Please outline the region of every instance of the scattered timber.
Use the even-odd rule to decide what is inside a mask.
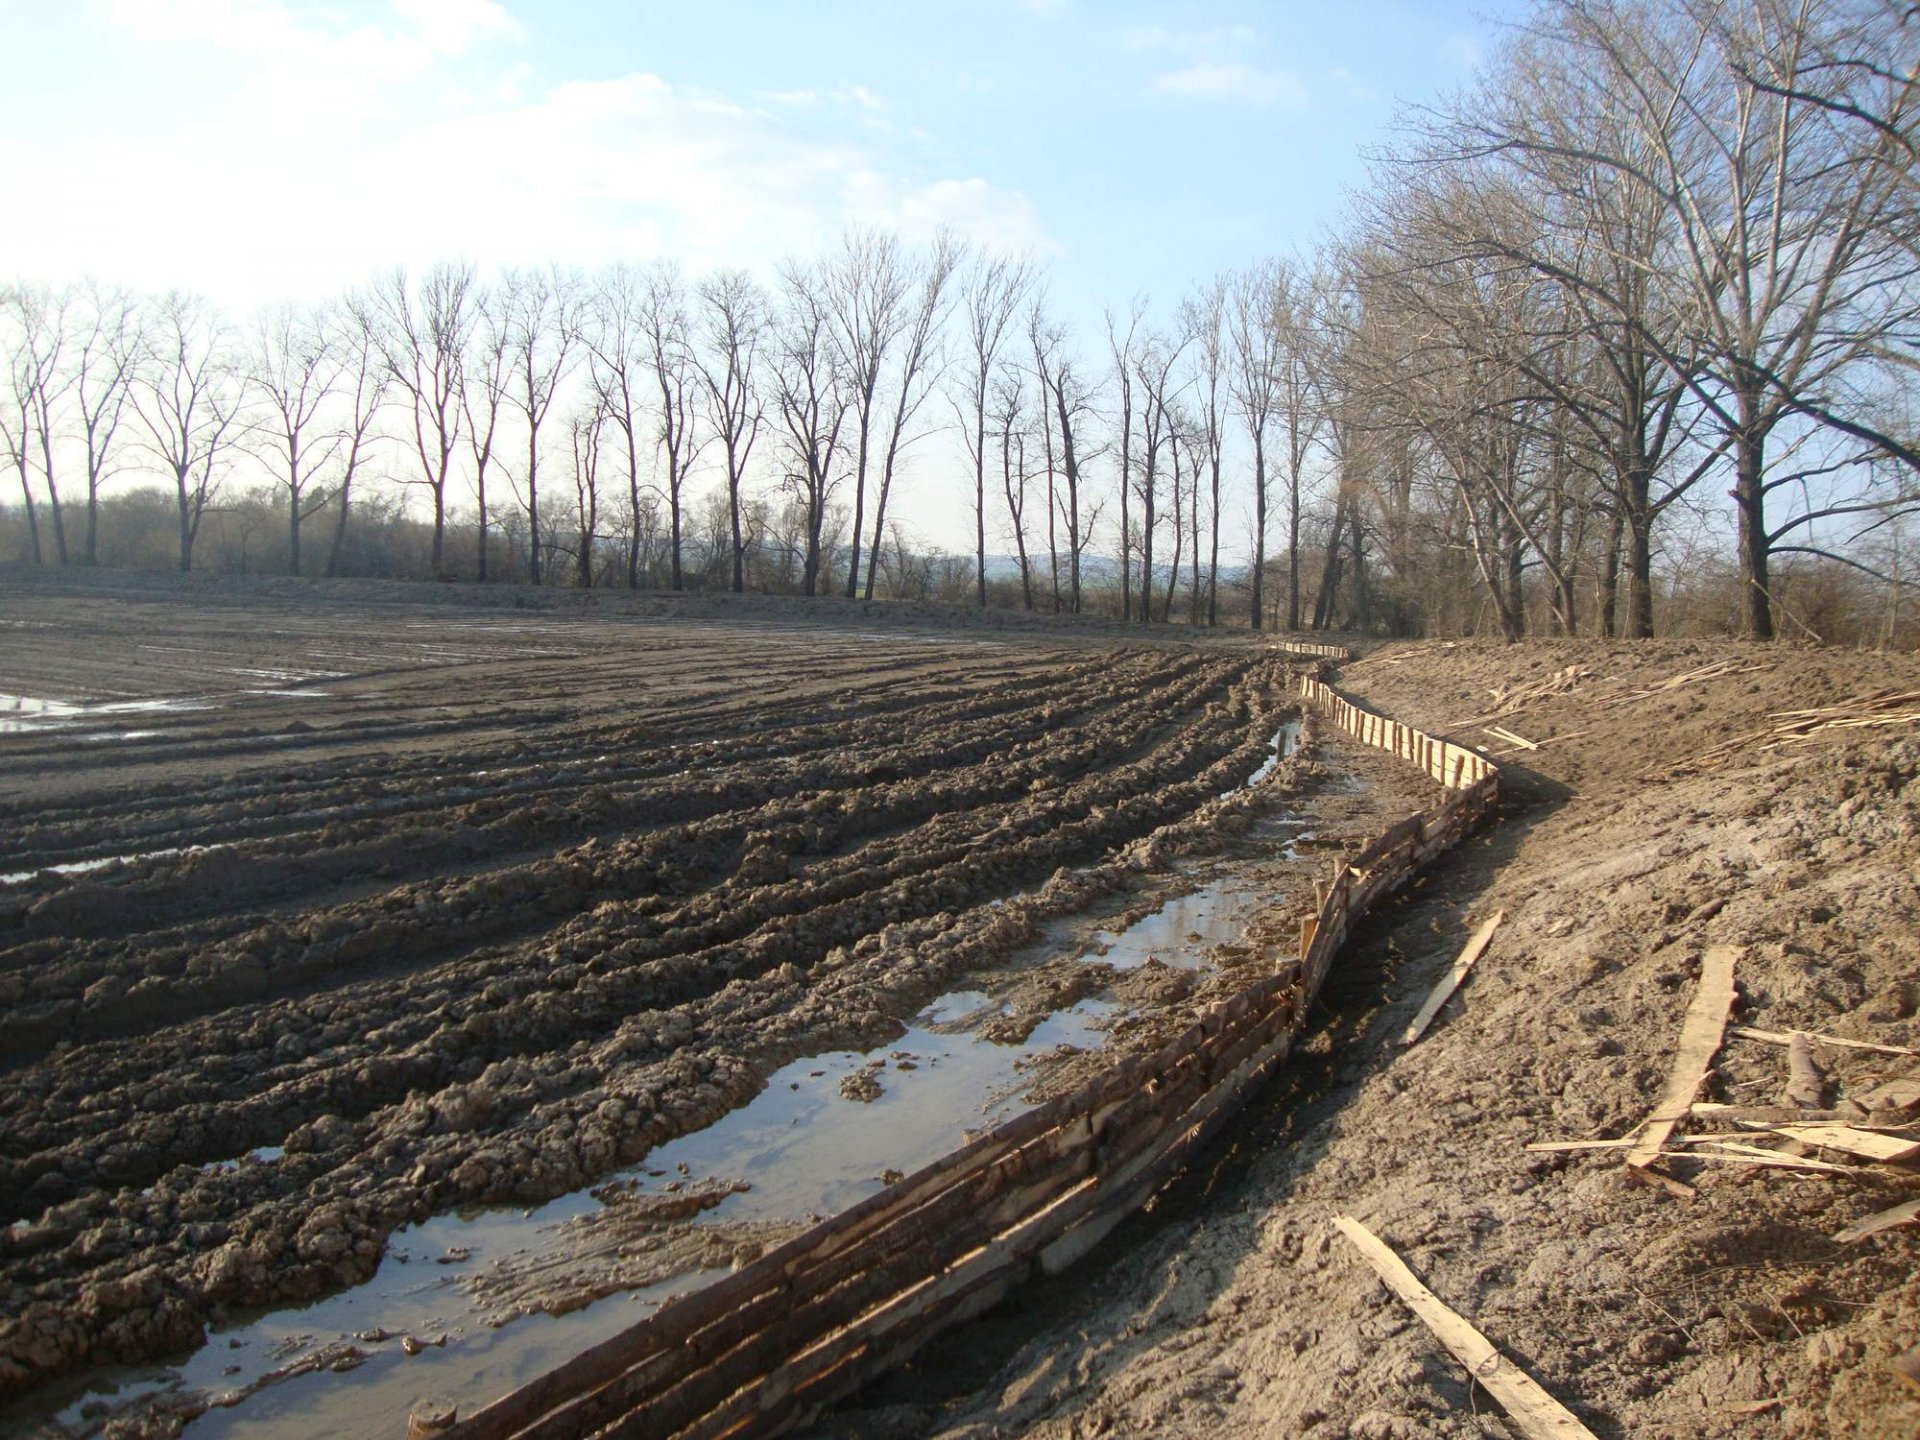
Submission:
[[[1395,1252],[1358,1221],[1343,1214],[1333,1222],[1395,1293],[1470,1372],[1471,1377],[1499,1402],[1515,1428],[1529,1440],[1594,1440],[1592,1432],[1527,1374],[1512,1364],[1479,1330],[1444,1303],[1416,1277]]]
[[[1681,1038],[1665,1091],[1626,1162],[1630,1172],[1647,1172],[1664,1150],[1676,1126],[1686,1118],[1723,1039],[1727,1017],[1735,999],[1733,971],[1742,952],[1739,947],[1709,946],[1703,955],[1699,982],[1683,1023]]]

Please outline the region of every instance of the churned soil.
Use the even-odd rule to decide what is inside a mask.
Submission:
[[[1847,1166],[1813,1173],[1701,1159],[1663,1161],[1693,1199],[1628,1181],[1620,1150],[1530,1154],[1528,1142],[1625,1137],[1652,1111],[1669,1071],[1706,946],[1741,946],[1732,1025],[1920,1049],[1920,746],[1911,723],[1833,728],[1780,744],[1766,734],[1792,713],[1920,686],[1914,658],[1730,643],[1537,642],[1510,647],[1465,643],[1382,647],[1334,678],[1381,711],[1496,754],[1506,773],[1502,815],[1359,928],[1292,1063],[1209,1154],[1099,1253],[926,1348],[913,1365],[821,1422],[819,1435],[1424,1437],[1511,1434],[1496,1404],[1387,1290],[1330,1222],[1351,1213],[1396,1249],[1428,1286],[1603,1436],[1909,1436],[1920,1433],[1920,1398],[1888,1365],[1920,1339],[1920,1229],[1909,1226],[1846,1245],[1833,1238],[1854,1221],[1920,1195],[1915,1171],[1787,1145],[1781,1150]],[[1815,1045],[1829,1116],[1914,1126],[1918,1057]],[[1699,1099],[1765,1117],[1785,1102],[1787,1051],[1729,1035]],[[1399,1037],[1468,933],[1500,908],[1506,920],[1461,991],[1411,1049]],[[1728,1120],[1700,1113],[1681,1132],[1747,1141]],[[1540,746],[1532,751],[1484,732],[1490,723]]]
[[[372,1275],[394,1230],[465,1206],[535,1204],[594,1184],[755,1098],[775,1069],[800,1057],[887,1045],[930,1000],[964,982],[991,990],[1010,1044],[1077,997],[1099,993],[1114,1007],[1103,1047],[1048,1057],[1029,1077],[1038,1097],[1184,1028],[1195,1011],[1286,954],[1324,853],[1434,799],[1424,778],[1329,735],[1278,764],[1275,743],[1295,710],[1292,671],[1268,646],[1138,638],[1102,625],[1037,626],[771,604],[557,606],[534,594],[527,613],[323,587],[160,587],[93,579],[0,588],[0,1375],[0,1402],[86,1370],[180,1354],[233,1313],[322,1296]],[[563,1277],[499,1270],[478,1283],[502,1308],[562,1312],[614,1291],[750,1253],[786,1233],[778,1226],[686,1227],[725,1194],[721,1175],[674,1197],[607,1192],[606,1209],[575,1227],[577,1262]],[[1183,892],[1225,882],[1260,893],[1263,912],[1230,942],[1176,936],[1183,958],[1116,969],[1099,939]],[[116,1422],[117,1433],[177,1431],[192,1405]]]

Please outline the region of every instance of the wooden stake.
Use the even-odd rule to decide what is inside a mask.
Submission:
[[[1471,936],[1450,969],[1428,997],[1402,1037],[1402,1046],[1410,1046],[1417,1041],[1484,951],[1504,917],[1504,909],[1500,909]]]
[[[1576,1417],[1522,1371],[1508,1362],[1484,1335],[1435,1296],[1390,1249],[1357,1220],[1343,1214],[1334,1222],[1383,1280],[1502,1406],[1514,1427],[1529,1440],[1595,1440],[1592,1434]]]
[[[1788,1050],[1789,1077],[1784,1096],[1787,1103],[1800,1109],[1816,1110],[1824,1107],[1825,1079],[1813,1059],[1811,1041],[1804,1033],[1794,1033],[1790,1039]]]
[[[1714,946],[1703,953],[1700,980],[1683,1024],[1680,1042],[1665,1091],[1626,1163],[1633,1171],[1648,1171],[1665,1147],[1676,1126],[1685,1119],[1722,1040],[1728,1014],[1735,998],[1733,971],[1742,951],[1738,947]]]

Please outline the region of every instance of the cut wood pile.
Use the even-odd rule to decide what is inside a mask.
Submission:
[[[1732,759],[1809,740],[1829,732],[1920,725],[1920,691],[1881,690],[1836,705],[1778,712],[1768,717],[1777,723],[1738,736],[1693,757],[1674,769],[1676,773],[1695,773],[1713,768]]]
[[[906,1357],[940,1330],[982,1312],[1022,1280],[1071,1264],[1153,1195],[1283,1061],[1353,920],[1488,817],[1497,795],[1497,769],[1483,757],[1363,709],[1317,679],[1302,679],[1302,699],[1343,732],[1418,765],[1453,793],[1435,810],[1399,822],[1338,865],[1302,931],[1301,957],[1219,1006],[1158,1053],[1123,1061],[1078,1092],[1026,1113],[702,1290],[669,1303],[645,1320],[441,1433],[449,1440],[570,1440],[590,1436],[768,1436],[788,1431]]]

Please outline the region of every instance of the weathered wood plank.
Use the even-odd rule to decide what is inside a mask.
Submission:
[[[1734,1000],[1734,968],[1742,952],[1738,947],[1714,946],[1703,952],[1699,982],[1683,1023],[1681,1037],[1666,1087],[1626,1163],[1633,1170],[1647,1170],[1661,1153],[1677,1125],[1684,1120],[1722,1042],[1726,1021]]]
[[[1448,971],[1441,979],[1410,1023],[1401,1040],[1402,1046],[1410,1046],[1418,1040],[1484,952],[1504,918],[1504,908],[1498,910],[1472,934]]]
[[[1354,1218],[1342,1215],[1334,1223],[1387,1285],[1467,1368],[1473,1379],[1498,1401],[1515,1427],[1530,1440],[1596,1440],[1591,1431],[1535,1381],[1510,1362],[1481,1332],[1432,1293],[1391,1249]]]

